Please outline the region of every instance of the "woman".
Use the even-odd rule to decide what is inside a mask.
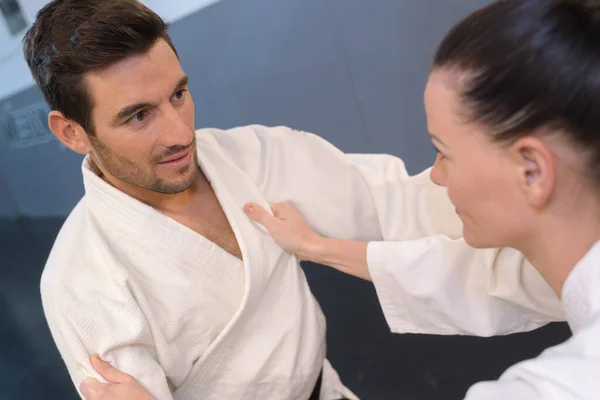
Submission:
[[[445,187],[463,223],[463,241],[474,247],[512,247],[524,254],[561,299],[566,317],[574,335],[567,342],[547,350],[537,358],[514,365],[497,381],[475,384],[467,394],[466,399],[600,399],[600,190],[600,1],[506,0],[497,2],[473,14],[453,29],[439,46],[425,93],[427,120],[433,143],[439,152],[430,174],[432,181]],[[470,297],[469,286],[455,280],[471,276],[455,270],[469,268],[459,262],[449,268],[431,262],[437,253],[440,260],[459,259],[466,244],[441,237],[432,237],[412,242],[359,243],[323,238],[313,231],[290,204],[274,204],[274,216],[257,205],[246,205],[248,215],[268,229],[280,246],[302,259],[329,265],[346,273],[374,281],[386,318],[392,328],[405,324],[412,314],[430,317],[422,324],[425,331],[432,331],[430,320],[439,321],[437,333],[461,329],[461,302]],[[526,322],[529,313],[524,309],[521,315],[503,313],[500,305],[469,316],[473,320],[486,320],[490,311],[498,318],[497,334]],[[416,301],[408,295],[426,297],[426,302]],[[450,276],[445,282],[438,275]],[[438,318],[439,313],[451,318]]]
[[[523,253],[561,300],[566,318],[574,334],[570,340],[543,353],[538,358],[517,364],[506,371],[498,381],[475,384],[467,393],[466,399],[593,399],[600,397],[600,264],[600,156],[600,47],[600,0],[501,0],[471,14],[448,34],[438,49],[425,92],[425,105],[430,136],[439,153],[429,175],[434,183],[444,186],[463,224],[463,238],[454,240],[442,235],[401,242],[351,242],[325,238],[314,232],[290,204],[272,204],[273,215],[254,203],[245,206],[248,216],[266,227],[280,246],[302,259],[327,265],[373,282],[388,322],[393,332],[454,333],[489,335],[528,330],[558,317],[535,300],[549,295],[539,286],[501,285],[493,281],[494,273],[483,266],[495,268],[512,254],[492,248],[514,248]],[[94,357],[93,364],[115,386],[89,382],[84,391],[89,399],[112,398],[137,398],[138,384]],[[526,281],[532,277],[514,274],[514,281]]]

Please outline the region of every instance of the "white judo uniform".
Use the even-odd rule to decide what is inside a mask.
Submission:
[[[534,269],[514,249],[486,250],[475,250],[466,245],[463,239],[450,239],[441,230],[439,235],[401,242],[370,242],[368,248],[367,257],[370,273],[388,324],[394,333],[466,334],[484,336],[509,334],[534,329],[552,321],[567,320],[574,336],[565,342],[547,349],[539,357],[513,365],[496,381],[483,382],[472,385],[464,400],[589,400],[600,399],[600,242],[596,243],[575,267],[564,284],[560,300]]]
[[[292,201],[321,232],[330,236],[367,240],[383,240],[380,222],[389,220],[384,208],[399,206],[376,197],[387,196],[387,190],[377,187],[398,184],[386,181],[378,163],[358,168],[351,158],[316,136],[283,128],[249,126],[226,131],[207,129],[197,131],[197,147],[200,166],[210,181],[238,240],[245,262],[238,260],[200,235],[109,185],[94,173],[86,160],[82,166],[86,194],[67,219],[56,240],[44,271],[41,283],[43,305],[51,332],[76,387],[87,376],[96,376],[87,358],[95,352],[118,368],[136,377],[159,399],[308,399],[323,368],[322,399],[355,398],[343,385],[325,358],[325,321],[319,306],[311,293],[297,259],[279,248],[264,229],[250,221],[241,208],[250,201],[262,204],[286,200]],[[386,203],[381,209],[377,201]]]
[[[433,185],[426,172],[410,178],[399,158],[383,155],[347,155],[316,136],[282,127],[247,126],[230,130],[203,129],[196,132],[199,163],[213,187],[238,240],[245,261],[238,260],[202,236],[110,186],[93,173],[85,161],[83,171],[86,194],[64,224],[48,260],[41,283],[43,305],[50,329],[76,386],[87,376],[96,376],[87,359],[95,351],[118,368],[136,377],[159,399],[307,399],[323,367],[321,399],[356,398],[342,383],[325,358],[325,322],[296,258],[282,251],[263,228],[251,222],[241,210],[246,201],[268,206],[272,202],[291,201],[318,232],[329,237],[369,241],[369,265],[386,318],[394,332],[456,333],[487,335],[523,331],[564,317],[560,302],[532,266],[513,250],[472,250],[460,238],[462,228],[444,189]]]
[[[326,359],[324,315],[310,290],[297,260],[280,249],[266,232],[250,221],[243,212],[243,205],[250,200],[267,206],[269,202],[286,199],[298,200],[317,219],[326,220],[329,233],[347,232],[366,239],[379,237],[378,219],[371,205],[363,208],[363,202],[371,203],[368,186],[340,152],[318,137],[286,129],[255,126],[226,131],[200,130],[196,133],[199,163],[210,182],[238,240],[244,261],[239,260],[202,236],[109,185],[93,172],[87,160],[83,164],[85,195],[67,219],[54,244],[41,280],[41,292],[45,314],[52,334],[76,387],[87,376],[96,376],[87,358],[95,352],[119,369],[137,378],[158,399],[293,399],[304,400],[309,397],[323,368],[321,399],[356,398],[342,383]],[[332,205],[328,209],[321,206],[323,200]]]

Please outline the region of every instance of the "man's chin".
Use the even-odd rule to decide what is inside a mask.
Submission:
[[[197,169],[192,170],[183,179],[183,177],[178,180],[170,179],[172,180],[164,180],[159,184],[155,186],[154,190],[163,194],[174,195],[184,192],[189,189],[193,186],[197,179],[198,174]]]

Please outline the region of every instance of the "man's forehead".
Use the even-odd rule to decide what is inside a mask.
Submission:
[[[158,101],[166,95],[168,96],[185,75],[177,58],[172,51],[173,57],[165,57],[157,59],[152,51],[147,54],[130,57],[122,60],[107,67],[85,73],[84,78],[88,91],[96,106],[101,106],[113,108],[119,108],[130,103]]]

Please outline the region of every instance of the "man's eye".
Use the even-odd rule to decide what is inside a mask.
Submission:
[[[131,117],[131,120],[137,122],[142,122],[148,115],[148,111],[146,110],[144,110],[137,113]]]
[[[185,92],[187,92],[187,90],[183,89],[175,93],[175,96],[176,100],[182,100],[185,96]]]

